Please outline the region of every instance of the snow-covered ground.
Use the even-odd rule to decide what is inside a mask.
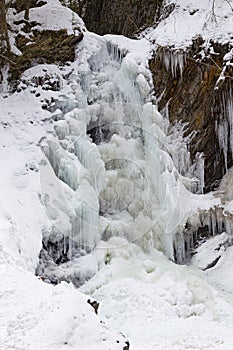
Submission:
[[[74,96],[81,101],[81,90],[74,94],[74,90],[79,88],[75,80],[68,84],[64,77],[74,69],[85,72],[89,64],[99,64],[102,57],[98,52],[105,40],[119,46],[124,53],[128,52],[127,64],[139,77],[137,81],[142,96],[147,96],[150,89],[150,78],[145,63],[150,51],[150,46],[146,39],[136,42],[122,37],[108,36],[101,38],[88,33],[82,44],[84,54],[72,65],[65,68],[49,65],[35,67],[25,72],[22,78],[22,92],[11,95],[7,93],[7,83],[3,87],[3,93],[0,97],[0,258],[0,348],[4,350],[111,349],[123,349],[129,338],[131,350],[153,349],[184,350],[189,349],[232,350],[233,310],[232,247],[224,247],[224,236],[203,246],[194,257],[190,267],[176,265],[156,249],[151,249],[150,253],[145,253],[140,246],[129,242],[124,238],[112,237],[109,242],[100,241],[83,268],[88,268],[88,264],[94,262],[97,274],[77,291],[72,285],[64,282],[55,286],[49,284],[34,275],[42,245],[42,234],[51,230],[53,222],[43,203],[44,188],[41,184],[42,179],[40,170],[44,163],[45,158],[40,146],[48,133],[54,137],[54,117],[62,111],[49,112],[41,108],[44,103],[52,98],[65,101],[64,95],[71,101]],[[67,27],[71,32],[73,17],[69,10],[59,7],[58,2],[54,0],[47,5],[32,11],[33,18],[42,22],[42,27],[47,29],[44,15],[49,12],[47,6],[53,6],[55,18],[64,12],[61,22],[49,23],[49,29],[56,29]],[[62,91],[43,90],[40,86],[35,87],[32,81],[34,77],[48,74],[61,82]],[[213,196],[192,196],[190,193],[188,206],[195,210],[199,208],[207,210],[212,205],[219,205],[221,201]],[[107,70],[95,77],[99,87],[96,94],[103,89],[102,83],[111,88],[108,78],[111,72]],[[209,11],[209,3],[196,5],[190,3],[190,11],[198,8],[203,22]],[[89,295],[100,302],[99,315],[95,315],[94,310],[87,302]],[[173,41],[179,39],[182,44],[189,41],[196,32],[182,36],[177,31]],[[203,272],[194,267],[204,268],[219,256],[218,248],[221,252],[221,257],[215,266]],[[158,26],[156,38],[163,43],[173,40],[171,36],[165,38],[165,31],[161,34]],[[163,126],[163,120],[157,115],[157,124]],[[160,131],[161,141],[165,145],[165,135]],[[119,62],[113,66],[115,72],[119,67]],[[94,56],[97,62],[86,61]],[[211,252],[210,262],[205,256]],[[224,1],[223,11],[227,11],[227,6]],[[176,11],[184,11],[181,6]],[[130,88],[126,85],[124,93]],[[176,1],[182,6],[183,1]],[[195,12],[190,18],[196,17]],[[179,205],[175,202],[173,208]]]
[[[32,275],[33,274],[18,266],[17,262],[13,261],[11,257],[5,257],[1,251],[1,281],[0,294],[1,298],[0,302],[1,306],[0,323],[0,343],[1,349],[8,350],[37,350],[42,349],[46,350],[69,349],[122,349],[125,344],[126,339],[118,332],[110,331],[100,320],[95,314],[94,310],[87,302],[87,297],[82,294],[69,285],[63,283],[55,287],[47,284]]]
[[[80,289],[93,295],[100,303],[100,315],[115,329],[122,327],[132,342],[132,349],[165,349],[230,349],[232,345],[231,337],[232,327],[232,306],[224,301],[206,281],[204,275],[197,271],[187,267],[174,265],[163,256],[156,252],[150,256],[142,254],[138,248],[131,246],[121,247],[112,253],[111,265],[106,267],[89,282]],[[111,244],[117,246],[124,243],[112,240]]]
[[[154,41],[159,45],[173,47],[177,49],[188,47],[192,44],[192,40],[194,40],[201,36],[208,44],[210,40],[217,42],[220,42],[224,44],[228,43],[232,44],[232,21],[233,5],[231,0],[174,0],[176,1],[169,0],[165,2],[165,9],[167,9],[168,16],[163,16],[162,19],[156,27],[149,28],[145,32],[146,37]],[[171,12],[169,9],[175,9]]]

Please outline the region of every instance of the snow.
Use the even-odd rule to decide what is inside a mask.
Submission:
[[[108,255],[108,263],[90,280],[80,290],[91,295],[100,302],[100,315],[114,330],[122,327],[129,338],[133,349],[162,349],[166,348],[171,349],[227,349],[231,349],[232,315],[232,306],[224,301],[206,281],[204,275],[194,269],[183,266],[175,265],[159,252],[154,250],[151,254],[144,254],[139,247],[119,238],[112,238],[108,243],[102,242],[96,251],[99,262],[104,259],[104,255]]]
[[[210,40],[215,42],[228,43],[232,44],[232,17],[233,15],[231,1],[215,0],[214,15],[212,12],[212,0],[178,0],[172,1],[168,0],[165,4],[165,8],[170,4],[175,4],[175,7],[168,17],[161,20],[158,25],[149,29],[144,33],[149,40],[154,40],[157,45],[162,46],[172,46],[176,49],[182,49],[191,46],[193,39],[197,39],[200,35],[208,45]]]
[[[218,289],[220,290],[227,300],[232,303],[232,293],[233,287],[232,289],[233,284],[232,277],[232,265],[233,251],[232,246],[226,249],[222,254],[221,258],[218,262],[213,268],[206,270],[206,277],[210,283]]]
[[[195,255],[192,259],[192,264],[197,267],[201,269],[205,270],[211,267],[211,266],[213,262],[213,265],[218,262],[218,261],[224,253],[229,242],[229,237],[225,232],[221,234],[216,236],[209,239],[204,243],[199,246],[194,252]]]
[[[24,261],[31,270],[36,266],[38,246],[41,246],[41,233],[48,220],[45,212],[39,201],[40,184],[38,172],[39,170],[39,163],[42,157],[41,149],[36,145],[40,137],[44,135],[49,126],[45,127],[41,121],[42,115],[45,116],[49,112],[41,112],[40,107],[30,93],[17,94],[6,99],[1,98],[0,109],[1,121],[0,125],[1,131],[1,143],[0,154],[1,172],[0,176],[1,202],[0,210],[3,220],[8,227],[8,232],[3,231],[0,237],[1,245],[8,251],[18,255],[19,259]],[[32,241],[29,248],[28,241]]]
[[[32,29],[41,31],[44,30],[51,30],[56,31],[66,29],[68,34],[75,34],[75,30],[82,29],[84,28],[84,24],[80,17],[69,9],[62,6],[59,0],[47,0],[45,5],[41,7],[30,8],[30,20],[39,23]],[[14,14],[13,10],[8,12],[8,15],[10,23],[12,20],[13,29],[14,27],[13,21],[19,21],[24,18],[24,12],[20,12],[19,14]]]
[[[142,32],[138,37],[144,38],[150,42],[153,49],[156,54],[154,59],[160,59],[165,65],[166,69],[170,69],[174,78],[180,77],[182,80],[182,72],[186,61],[190,60],[198,60],[196,56],[190,57],[189,49],[199,40],[204,41],[199,46],[199,55],[202,59],[212,57],[214,62],[217,54],[212,44],[217,44],[225,45],[225,50],[229,50],[225,55],[222,70],[216,83],[215,89],[217,90],[223,80],[231,78],[227,72],[227,68],[232,65],[231,59],[232,55],[233,35],[231,24],[233,20],[233,12],[232,1],[226,0],[187,0],[168,0],[163,2],[162,10],[162,14],[153,25]],[[226,126],[223,121],[218,122],[219,130],[219,139],[220,147],[226,150],[224,136],[226,133]],[[228,96],[223,96],[223,103],[222,110],[225,111]]]
[[[68,35],[80,35],[80,31],[86,31],[84,23],[80,17],[75,13],[68,8],[63,7],[59,0],[46,0],[44,5],[39,7],[35,7],[30,9],[29,20],[32,24],[34,22],[33,30],[38,31],[48,30],[57,31],[62,30],[66,30]],[[17,56],[23,55],[19,49],[16,44],[16,39],[17,35],[21,35],[27,38],[27,39],[31,39],[30,35],[24,32],[24,23],[16,24],[17,23],[24,20],[24,11],[17,13],[14,8],[9,8],[7,12],[7,20],[10,26],[10,30],[8,30],[9,37],[11,48],[11,52]],[[29,41],[27,45],[33,44],[33,41]]]
[[[1,265],[1,277],[4,282],[0,288],[1,302],[0,344],[2,349],[31,350],[43,349],[46,350],[68,349],[75,349],[79,348],[87,350],[108,348],[115,349],[122,349],[125,343],[125,339],[118,332],[110,331],[98,318],[91,307],[87,302],[87,297],[81,294],[70,285],[63,283],[55,287],[47,284],[35,277],[24,269],[18,267],[13,261],[5,257],[5,263]]]

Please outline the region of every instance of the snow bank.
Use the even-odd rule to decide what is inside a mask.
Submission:
[[[210,39],[223,44],[228,43],[233,44],[232,33],[232,24],[231,26],[233,15],[232,6],[230,1],[222,1],[218,0],[214,2],[214,10],[212,10],[213,0],[182,0],[170,1],[170,0],[165,3],[165,12],[171,4],[175,4],[174,10],[168,16],[161,20],[157,26],[148,29],[145,32],[146,37],[161,46],[172,46],[177,49],[181,48],[182,49],[190,46],[193,39],[197,39],[198,36],[202,36],[204,40],[208,43]]]
[[[59,0],[47,0],[45,5],[39,7],[35,7],[30,9],[30,15],[29,13],[30,20],[39,23],[32,29],[41,31],[44,30],[50,30],[57,31],[62,29],[66,29],[68,34],[75,34],[77,31],[85,28],[84,23],[80,17],[75,13],[68,8],[62,6]],[[13,11],[9,11],[8,16],[10,23],[14,26],[13,21],[21,21],[24,17],[24,12],[14,15]]]
[[[26,350],[39,349],[45,350],[70,349],[76,349],[78,348],[86,350],[97,349],[117,349],[122,350],[126,340],[122,335],[115,331],[110,331],[99,319],[95,314],[94,310],[87,302],[87,297],[76,290],[70,285],[63,283],[56,287],[47,284],[35,277],[24,269],[17,267],[13,261],[6,256],[3,266],[1,263],[0,273],[1,279],[5,281],[0,288],[1,299],[0,302],[2,320],[0,334],[0,343],[2,349],[22,349]]]
[[[100,315],[114,329],[122,328],[130,339],[133,349],[159,349],[184,350],[188,348],[203,349],[231,349],[232,315],[232,306],[224,301],[206,281],[204,276],[199,271],[183,266],[175,265],[156,250],[146,255],[138,246],[128,243],[125,239],[113,238],[108,242],[101,242],[97,248],[95,254],[102,268],[92,279],[80,288],[81,291],[90,294],[100,302]]]

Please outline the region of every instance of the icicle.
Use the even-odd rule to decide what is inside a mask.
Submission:
[[[232,158],[233,156],[233,97],[231,85],[228,90],[222,93],[222,98],[221,107],[222,111],[221,113],[220,120],[219,121],[215,123],[215,128],[219,143],[220,149],[222,149],[224,156],[225,166],[226,172],[228,168],[228,145],[230,146],[231,156]]]
[[[226,102],[225,103],[224,113],[228,121],[229,125],[229,130],[230,144],[231,154],[233,157],[233,98],[232,89],[230,86],[227,95],[226,93],[224,94],[225,96],[223,97]]]
[[[174,243],[175,255],[175,259],[177,263],[182,264],[185,262],[185,258],[186,254],[185,249],[185,244],[183,230],[176,232]]]
[[[111,41],[107,41],[107,50],[111,60],[113,60],[121,64],[123,59],[126,55],[127,52],[124,50],[120,49],[117,45],[112,43]]]
[[[165,66],[167,71],[171,70],[173,78],[176,80],[179,74],[182,79],[182,75],[184,67],[186,61],[186,57],[185,52],[181,51],[174,51],[171,49],[167,48],[163,48],[158,51],[158,58],[163,62]]]
[[[196,154],[195,165],[195,169],[193,175],[199,180],[198,185],[198,193],[203,193],[205,183],[204,180],[204,157],[203,153],[198,153]]]
[[[219,121],[219,123],[216,122],[215,125],[215,129],[218,136],[219,144],[220,148],[223,150],[225,166],[226,172],[228,168],[227,163],[228,145],[228,124],[227,119],[223,119]]]
[[[8,80],[9,66],[8,64],[4,66],[1,70],[2,80],[1,79],[0,89],[0,93],[3,93],[5,96],[8,92],[9,87]]]

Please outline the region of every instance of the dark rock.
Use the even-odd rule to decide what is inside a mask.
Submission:
[[[221,257],[221,255],[219,256],[211,263],[205,268],[203,269],[204,271],[211,268],[215,266],[220,259]]]
[[[98,314],[99,303],[98,302],[94,300],[92,302],[89,298],[87,301],[88,305],[89,303],[94,309],[96,314]]]
[[[123,350],[129,350],[130,349],[130,345],[129,341],[126,341],[125,344],[126,344],[123,348]]]
[[[66,64],[67,61],[72,62],[75,58],[75,50],[76,46],[83,38],[83,34],[80,30],[80,35],[68,35],[66,29],[55,31],[47,30],[41,31],[33,30],[33,27],[36,23],[25,21],[23,19],[24,26],[23,30],[31,33],[29,40],[27,36],[19,34],[16,37],[16,45],[23,54],[20,56],[16,56],[10,52],[7,58],[12,62],[10,65],[10,72],[9,79],[14,92],[17,88],[20,75],[27,69],[38,64],[44,64],[42,63],[52,64],[50,63]],[[60,88],[55,84],[52,89],[56,91]],[[0,65],[3,64],[0,60]]]
[[[37,1],[36,5],[37,7],[41,7],[47,4],[47,2],[45,1],[39,0],[41,1]]]
[[[83,32],[79,32],[81,33],[77,36],[75,36],[71,39],[69,44],[72,46],[72,45],[76,45],[78,43],[83,40],[84,36]]]
[[[190,150],[193,161],[198,153],[204,153],[205,165],[205,192],[216,189],[221,179],[225,172],[224,156],[219,144],[215,129],[217,121],[222,118],[223,102],[223,94],[228,92],[233,86],[231,79],[226,79],[224,83],[215,90],[216,83],[220,75],[224,55],[229,51],[228,45],[223,46],[213,43],[214,51],[219,54],[213,57],[209,56],[202,60],[199,58],[199,54],[203,41],[200,37],[194,42],[192,47],[187,54],[182,76],[178,70],[176,78],[173,76],[171,69],[167,70],[162,58],[151,60],[150,66],[153,76],[155,91],[157,97],[162,96],[159,102],[159,108],[160,112],[168,103],[169,116],[171,123],[179,120],[188,124],[187,134],[194,133],[190,143]],[[233,165],[232,155],[228,154],[228,168]],[[169,48],[160,48],[160,51],[166,50],[160,56],[172,53],[166,52]]]
[[[84,18],[84,20],[88,29],[102,35],[107,33],[116,34],[122,34],[131,37],[143,27],[153,25],[155,17],[159,19],[162,8],[163,0],[149,0],[145,1],[133,0],[120,0],[116,1],[102,0],[88,0]]]

